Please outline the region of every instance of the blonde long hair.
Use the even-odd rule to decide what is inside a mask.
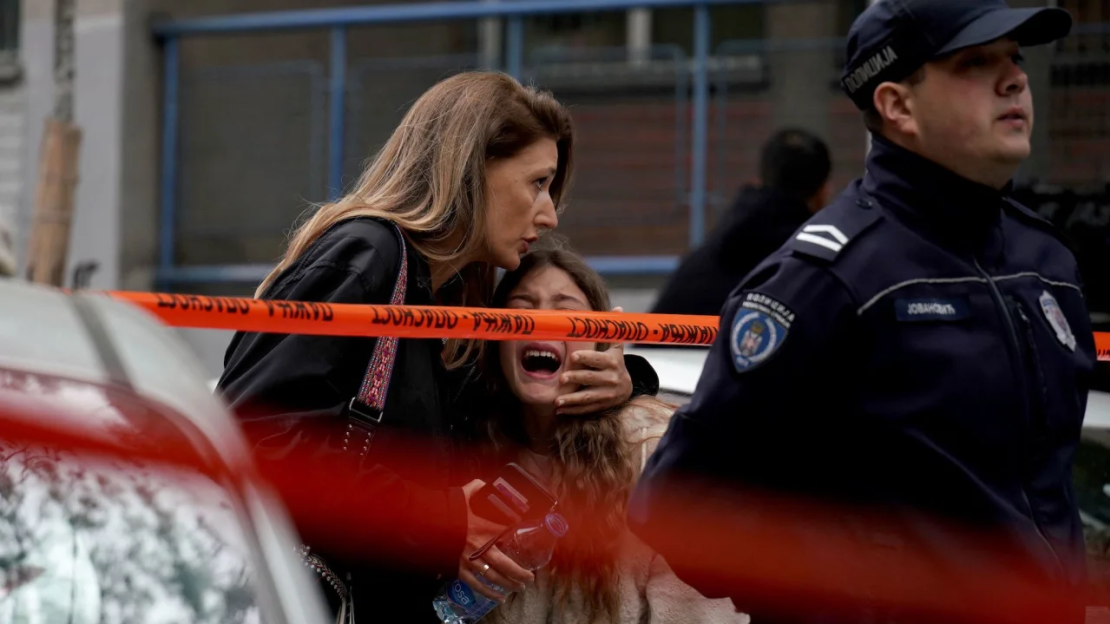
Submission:
[[[374,217],[391,221],[400,227],[410,245],[428,261],[453,266],[468,258],[483,257],[487,244],[485,237],[487,212],[485,177],[488,159],[510,158],[544,137],[557,141],[558,168],[550,184],[550,194],[557,209],[561,211],[572,172],[573,125],[569,113],[550,93],[523,86],[509,75],[493,72],[464,72],[439,82],[417,99],[393,134],[369,164],[352,189],[344,197],[322,206],[297,229],[279,263],[260,284],[254,296],[259,297],[328,229],[344,220],[360,217]],[[486,262],[477,262],[456,269],[463,287],[452,293],[446,305],[486,307],[491,297],[496,267]],[[459,367],[481,351],[481,341],[449,340],[443,353],[448,368]],[[459,237],[452,250],[443,251],[454,237]]]
[[[550,567],[557,601],[560,605],[578,588],[591,615],[590,621],[618,621],[620,606],[618,561],[622,534],[627,528],[625,517],[628,499],[639,473],[633,446],[627,438],[623,419],[631,405],[654,420],[665,422],[675,407],[651,397],[636,397],[626,404],[598,413],[560,419],[548,450],[556,465],[558,480],[556,491],[560,508],[570,522],[571,530],[558,544]],[[493,296],[493,307],[504,307],[513,289],[532,273],[551,266],[564,271],[584,293],[592,311],[610,310],[610,299],[605,282],[581,257],[568,249],[565,241],[550,236],[543,248],[524,255],[520,266],[504,275]],[[477,416],[477,430],[489,437],[494,454],[501,455],[528,444],[519,402],[506,384],[497,351],[493,348],[484,356],[483,383],[486,410]],[[597,344],[598,351],[610,345]]]

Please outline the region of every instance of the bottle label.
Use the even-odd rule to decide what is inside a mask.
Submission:
[[[464,583],[460,580],[455,579],[449,587],[447,593],[449,600],[453,603],[465,609],[471,608],[476,603],[476,597],[472,590]]]

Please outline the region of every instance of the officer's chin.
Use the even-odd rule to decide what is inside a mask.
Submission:
[[[996,148],[1000,159],[1005,161],[1019,163],[1029,157],[1031,153],[1031,145],[1030,138],[1027,132],[1022,132],[1011,129],[1005,129],[998,138]]]

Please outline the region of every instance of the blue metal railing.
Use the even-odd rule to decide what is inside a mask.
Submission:
[[[505,71],[519,78],[522,72],[524,43],[523,17],[591,11],[618,11],[636,8],[692,7],[694,11],[692,74],[692,118],[689,208],[691,248],[703,241],[705,230],[709,89],[708,62],[711,28],[710,5],[763,4],[777,0],[508,0],[494,3],[477,0],[267,12],[161,21],[152,24],[153,35],[163,43],[163,103],[160,206],[161,223],[159,261],[156,273],[157,287],[168,290],[173,284],[205,282],[251,281],[266,273],[261,265],[178,267],[175,263],[179,139],[180,37],[300,29],[330,29],[328,153],[327,190],[331,198],[341,193],[344,156],[345,96],[347,89],[347,30],[350,26],[476,19],[495,17],[507,18]],[[590,258],[591,265],[604,274],[663,274],[671,272],[679,260],[672,256]]]
[[[695,114],[693,126],[693,136],[694,148],[692,153],[691,182],[690,246],[694,247],[703,241],[705,230],[706,175],[707,162],[709,81],[708,76],[708,53],[710,42],[710,22],[708,5],[695,6],[694,33],[694,56],[693,107]]]
[[[769,0],[507,0],[503,2],[464,1],[456,1],[264,12],[212,17],[154,21],[152,28],[153,34],[160,39],[192,35],[218,34],[339,27],[407,22],[466,20],[494,17],[518,17],[598,11],[619,11],[637,8],[673,8],[724,5],[753,4],[767,4]]]

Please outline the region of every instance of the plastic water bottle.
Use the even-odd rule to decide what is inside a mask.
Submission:
[[[564,536],[569,527],[566,521],[559,513],[550,513],[543,519],[522,524],[497,541],[496,546],[505,555],[523,568],[533,572],[550,563],[557,540]],[[443,587],[433,602],[433,606],[442,624],[474,624],[500,604],[474,591],[463,581],[456,579]],[[479,576],[479,580],[499,593],[508,594],[504,589]]]

